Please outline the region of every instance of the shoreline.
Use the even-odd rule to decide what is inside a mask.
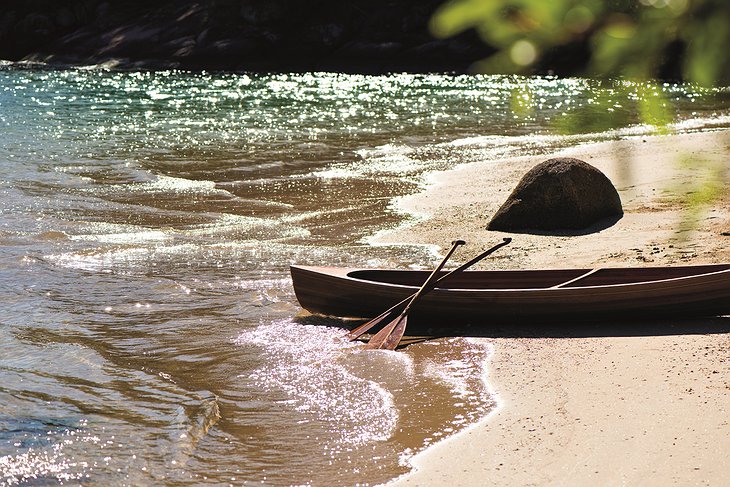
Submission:
[[[568,329],[532,325],[486,338],[494,348],[486,371],[489,390],[495,391],[497,406],[485,419],[413,456],[413,471],[387,484],[393,486],[428,485],[580,485],[590,482],[606,485],[721,485],[730,470],[730,421],[726,418],[730,408],[730,316],[699,320],[649,323],[634,327],[619,323]],[[614,141],[580,145],[552,155],[473,163],[437,174],[426,190],[398,201],[404,210],[430,216],[377,237],[378,243],[411,243],[443,247],[454,237],[470,241],[469,255],[510,234],[514,242],[479,268],[548,268],[575,266],[659,265],[730,262],[730,206],[727,195],[698,217],[695,228],[676,232],[686,219],[682,197],[691,197],[698,179],[718,163],[727,170],[730,130],[697,133],[633,137]],[[601,169],[618,188],[625,214],[617,223],[598,232],[572,236],[513,234],[486,231],[486,223],[525,172],[537,163],[556,155],[577,157]],[[676,163],[682,157],[696,160],[691,166]]]

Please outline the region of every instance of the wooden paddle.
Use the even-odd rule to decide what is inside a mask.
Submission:
[[[377,325],[385,321],[394,319],[399,313],[402,306],[403,306],[415,297],[417,293],[414,293],[393,306],[376,317],[352,330],[344,336],[351,341],[356,339]],[[466,263],[451,271],[437,280],[424,290],[423,294],[429,292],[448,279],[470,267],[502,247],[510,243],[512,238],[504,238],[502,242],[487,250]]]
[[[396,318],[386,325],[375,335],[371,338],[365,346],[366,349],[378,349],[383,348],[391,350],[395,348],[402,337],[406,326],[408,313],[412,305],[424,294],[426,289],[431,283],[435,281],[438,274],[451,256],[458,247],[467,243],[462,240],[457,240],[452,242],[452,246],[445,257],[433,272],[429,276],[419,290],[415,293],[401,313]]]

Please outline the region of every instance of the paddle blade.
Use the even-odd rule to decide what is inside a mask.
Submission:
[[[346,340],[353,341],[371,329],[388,320],[391,320],[400,312],[398,307],[394,307],[387,311],[363,324],[348,332],[345,336]]]
[[[383,342],[380,348],[384,349],[393,350],[397,347],[401,340],[404,334],[406,328],[407,322],[407,315],[403,315],[402,319],[399,320],[396,325],[391,332],[386,338]]]
[[[393,331],[401,321],[405,319],[406,315],[401,314],[386,325],[365,344],[365,349],[379,349],[383,348],[383,344],[388,338]]]

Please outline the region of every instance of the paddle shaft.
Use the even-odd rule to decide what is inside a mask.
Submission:
[[[441,277],[428,287],[423,290],[422,295],[434,289],[440,284],[448,279],[472,266],[497,250],[511,242],[512,238],[504,238],[502,242],[496,245]],[[413,293],[378,316],[350,331],[346,336],[349,340],[353,340],[365,333],[398,310],[402,306],[407,303],[415,297],[417,293]]]
[[[402,329],[400,333],[401,338],[405,327],[406,318],[411,306],[424,294],[424,290],[436,279],[437,275],[445,265],[448,260],[458,247],[467,243],[462,240],[457,240],[452,243],[452,246],[445,257],[429,276],[419,290],[413,295],[405,308],[396,319],[387,325],[371,338],[366,347],[370,349],[381,348],[385,341],[392,342],[394,338],[390,336],[400,323]],[[399,336],[396,343],[400,341]]]
[[[437,275],[443,268],[448,260],[454,252],[460,245],[464,245],[466,242],[462,240],[457,240],[452,243],[452,247],[439,265],[429,276],[426,281],[417,292],[413,296],[408,304],[402,313],[403,314],[407,314],[413,304],[426,292],[426,288],[433,282],[436,280]]]

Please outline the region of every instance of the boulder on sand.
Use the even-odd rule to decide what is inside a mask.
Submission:
[[[608,218],[620,218],[623,214],[621,203],[618,193],[611,182],[601,171],[581,160],[572,158],[554,158],[539,164],[527,172],[507,200],[499,209],[488,224],[488,229],[492,230],[524,232],[531,230],[547,231],[578,230],[586,229]]]

